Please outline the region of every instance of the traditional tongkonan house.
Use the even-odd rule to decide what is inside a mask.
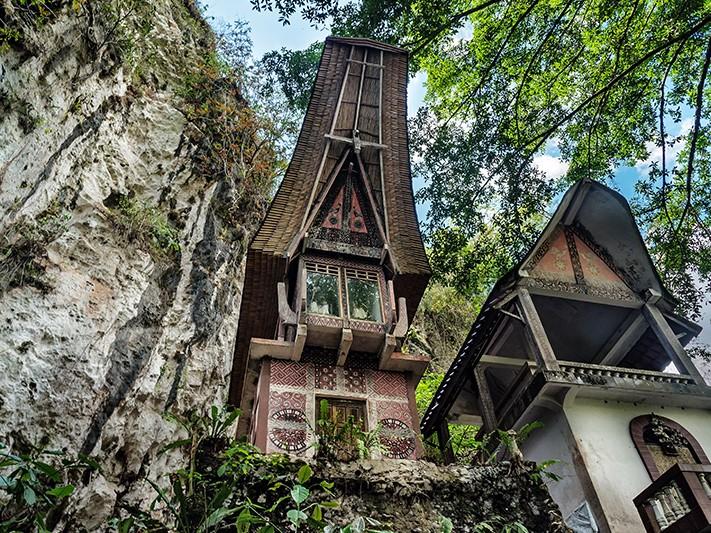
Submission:
[[[366,430],[380,427],[380,439],[389,458],[416,458],[419,449],[418,422],[413,391],[428,363],[428,358],[401,353],[399,349],[431,275],[416,217],[411,180],[406,118],[407,55],[404,50],[365,39],[327,38],[311,98],[291,163],[264,221],[249,248],[236,349],[231,377],[230,401],[242,409],[239,431],[265,452],[313,453],[320,405],[327,399],[330,419],[340,425],[350,418]]]
[[[447,422],[482,425],[484,431],[518,429],[535,420],[545,424],[520,445],[525,458],[536,461],[559,460],[550,470],[562,478],[548,488],[575,532],[698,532],[711,530],[711,392],[684,348],[702,329],[675,312],[675,300],[662,284],[624,197],[595,181],[583,180],[574,185],[566,194],[541,236],[521,262],[495,285],[421,422],[423,435],[437,434],[445,452],[449,452]]]

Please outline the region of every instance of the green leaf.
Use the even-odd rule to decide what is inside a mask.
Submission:
[[[130,533],[131,530],[134,524],[134,520],[133,517],[130,517],[120,521],[118,525],[118,533]]]
[[[259,533],[275,533],[275,530],[273,526],[271,525],[265,525],[260,528]]]
[[[319,503],[322,507],[334,509],[340,507],[340,503],[337,501],[326,501],[322,502]]]
[[[365,530],[366,525],[364,520],[363,517],[357,517],[350,525],[351,528],[354,533],[363,533]]]
[[[308,464],[304,464],[299,470],[297,474],[297,479],[300,484],[304,484],[311,478],[313,474],[313,470],[311,468]]]
[[[162,454],[176,448],[187,446],[192,444],[192,439],[181,439],[168,444],[159,450],[158,455]]]
[[[23,493],[23,497],[27,505],[33,506],[37,501],[36,493],[35,492],[31,487],[27,486],[25,486]]]
[[[295,485],[292,489],[290,494],[295,503],[299,505],[307,499],[309,495],[309,490],[305,487],[301,485]]]
[[[207,531],[210,528],[220,523],[227,517],[235,513],[239,509],[218,508],[210,514],[200,526],[198,529],[199,532]]]
[[[325,507],[328,509],[338,509],[341,505],[340,503],[334,500],[328,500],[330,501],[321,502],[321,507]]]
[[[331,490],[336,485],[332,482],[329,482],[324,480],[320,482],[320,486],[324,489],[327,490]]]
[[[61,476],[59,472],[55,468],[48,464],[40,461],[35,461],[35,465],[36,469],[40,471],[52,480],[57,482],[61,481]]]
[[[67,497],[73,493],[75,488],[72,484],[69,484],[57,487],[56,487],[46,492],[48,495],[53,496],[57,498],[63,498]]]
[[[302,522],[307,520],[308,516],[302,511],[296,509],[292,509],[287,512],[287,518],[293,525],[298,526]]]
[[[441,517],[440,523],[440,527],[441,533],[452,533],[453,529],[453,524],[451,520],[447,517]]]
[[[16,482],[13,480],[5,476],[0,475],[0,489],[4,489],[6,490],[14,488]]]
[[[319,523],[322,519],[323,515],[321,506],[318,504],[316,504],[313,509],[312,513],[311,518]]]

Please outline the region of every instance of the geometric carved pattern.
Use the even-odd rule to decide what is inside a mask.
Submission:
[[[411,416],[408,403],[404,402],[379,401],[376,403],[377,415],[377,419],[382,420],[388,418],[394,418],[402,421],[411,427]]]
[[[302,455],[311,453],[315,425],[319,410],[319,393],[327,392],[340,398],[362,403],[366,410],[364,415],[369,430],[380,424],[381,429],[380,437],[384,447],[383,457],[414,458],[417,440],[416,423],[411,414],[406,376],[402,373],[373,370],[378,360],[370,354],[353,351],[349,353],[347,367],[341,367],[326,363],[331,361],[335,350],[319,350],[309,349],[307,359],[299,362],[278,360],[271,361],[267,416],[263,422],[266,426],[267,452],[287,452]]]
[[[315,373],[315,386],[317,389],[336,390],[337,384],[336,367],[332,366],[325,366],[319,365],[314,367]]]
[[[366,382],[364,372],[361,370],[353,368],[344,368],[345,387],[347,392],[362,393],[366,393]]]
[[[630,421],[630,435],[644,465],[653,481],[658,479],[671,465],[678,463],[691,463],[708,464],[708,459],[703,449],[693,435],[682,426],[673,420],[653,414],[637,416]]]
[[[307,386],[307,368],[299,363],[280,360],[274,360],[271,364],[271,380],[271,384],[303,388]]]
[[[303,394],[292,392],[282,392],[272,391],[270,394],[269,406],[270,412],[283,409],[290,409],[305,410],[306,404],[306,396]]]
[[[286,408],[287,409],[282,409],[273,413],[271,417],[274,420],[282,422],[302,423],[306,423],[306,417],[304,412],[300,409],[296,409]]]
[[[322,227],[341,230],[342,226],[343,207],[344,193],[344,187],[341,187],[329,210],[322,223]]]
[[[415,449],[415,437],[411,428],[406,424],[400,420],[392,418],[386,418],[379,421],[381,428],[379,439],[385,449],[384,454],[391,458],[406,459],[411,457]]]
[[[307,446],[307,439],[308,433],[306,429],[302,429],[275,427],[270,430],[269,435],[270,440],[276,447],[289,452],[296,452],[304,450]]]
[[[381,396],[402,397],[407,397],[407,388],[404,375],[400,373],[388,372],[372,372],[373,385],[374,393]]]

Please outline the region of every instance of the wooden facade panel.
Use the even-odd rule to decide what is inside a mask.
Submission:
[[[343,151],[351,146],[346,142],[328,141],[325,135],[331,133],[338,104],[342,100],[335,126],[343,137],[351,139],[356,107],[350,102],[357,102],[361,78],[364,70],[361,116],[364,131],[361,141],[376,140],[373,135],[382,130],[382,143],[388,146],[382,150],[383,169],[381,173],[379,152],[371,147],[363,147],[362,154],[378,208],[383,216],[386,212],[392,251],[399,269],[393,280],[396,288],[408,301],[408,316],[412,319],[431,273],[418,227],[411,182],[407,132],[406,92],[407,88],[407,54],[403,50],[366,40],[327,38],[306,115],[291,161],[280,186],[271,204],[264,222],[251,243],[248,255],[230,398],[233,403],[239,403],[246,368],[249,340],[253,337],[269,338],[273,335],[278,315],[276,284],[284,280],[290,259],[287,255],[290,246],[300,235],[310,211]],[[380,62],[381,55],[384,63],[382,89],[379,82],[381,68],[363,66],[356,61]],[[383,104],[381,125],[378,118],[381,89]],[[349,66],[352,73],[348,78],[341,98],[341,89]],[[387,207],[383,203],[383,196],[389,198]]]

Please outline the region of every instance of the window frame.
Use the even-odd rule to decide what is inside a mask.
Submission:
[[[316,262],[309,262],[305,264],[305,281],[306,285],[304,289],[306,297],[306,313],[310,315],[326,317],[336,319],[344,319],[343,298],[343,291],[340,267]],[[333,276],[336,278],[336,282],[338,294],[338,314],[335,315],[313,312],[308,309],[309,304],[308,295],[308,277],[310,273]],[[335,269],[335,273],[330,271]]]
[[[380,324],[384,324],[386,315],[384,305],[384,300],[385,292],[380,280],[379,273],[371,270],[360,269],[353,267],[343,267],[344,286],[346,297],[346,304],[349,320],[353,320],[370,323]],[[378,300],[380,312],[380,320],[373,320],[357,318],[351,316],[350,295],[348,284],[349,278],[357,281],[374,282],[377,284],[378,292]],[[356,277],[359,272],[365,274],[364,278]],[[349,276],[349,271],[354,272],[356,276]],[[368,279],[370,274],[376,279]]]
[[[365,324],[372,324],[380,326],[386,326],[391,304],[383,269],[375,266],[358,264],[352,262],[332,260],[325,260],[321,258],[304,257],[303,262],[304,282],[304,297],[306,301],[305,314],[337,320],[347,320]],[[336,276],[338,281],[339,315],[329,315],[308,311],[308,273],[326,274]],[[380,320],[376,321],[351,317],[350,309],[350,297],[348,289],[348,279],[377,283],[380,314]]]

